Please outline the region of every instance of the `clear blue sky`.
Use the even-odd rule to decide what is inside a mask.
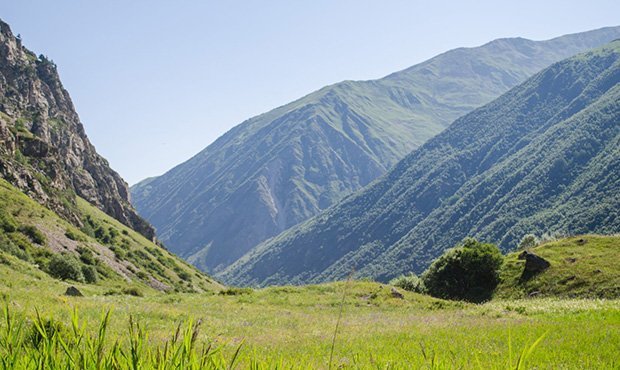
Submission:
[[[0,15],[35,53],[47,55],[57,63],[64,85],[70,92],[90,139],[116,170],[131,184],[149,176],[159,175],[195,154],[233,126],[250,117],[291,101],[325,85],[348,79],[374,79],[407,67],[454,47],[479,45],[496,38],[518,36],[539,40],[581,31],[620,24],[620,1],[468,1],[342,0],[275,1],[123,0],[90,1],[50,0],[3,0],[0,4]]]

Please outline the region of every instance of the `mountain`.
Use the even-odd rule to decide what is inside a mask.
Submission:
[[[54,63],[42,55],[38,57],[22,45],[21,40],[13,35],[9,25],[0,21],[0,175],[38,201],[79,225],[82,221],[76,206],[76,195],[85,199],[118,220],[150,239],[154,238],[154,229],[137,214],[130,202],[128,186],[120,176],[110,168],[108,162],[98,154],[88,139],[68,93],[63,87]]]
[[[74,284],[85,283],[79,288],[90,289],[94,283],[110,289],[109,294],[125,291],[134,294],[143,290],[174,291],[213,291],[221,288],[220,284],[156,244],[154,238],[154,229],[136,213],[129,201],[128,186],[98,153],[88,139],[67,91],[63,88],[54,63],[44,56],[37,56],[23,46],[20,39],[15,37],[6,23],[0,21],[0,263],[9,276],[21,276],[25,274],[39,283],[53,277],[71,280]]]
[[[273,284],[317,282],[344,278],[353,270],[358,275],[384,280],[408,271],[421,272],[434,258],[466,236],[498,243],[503,250],[511,250],[525,233],[616,233],[620,231],[620,80],[620,40],[599,49],[554,64],[492,102],[455,121],[450,127],[404,158],[387,174],[362,191],[348,197],[328,210],[260,245],[228,269],[223,275],[226,281],[238,284]]]
[[[599,46],[620,36],[620,28],[616,27],[560,37],[552,40],[539,42],[522,39],[500,39],[479,47],[452,50],[413,67],[374,81],[347,81],[326,87],[296,101],[246,121],[234,128],[189,160],[157,178],[151,178],[131,188],[132,200],[139,212],[157,228],[159,238],[176,253],[207,272],[221,271],[259,243],[329,207],[344,196],[368,184],[381,175],[408,153],[442,130],[455,119],[498,96],[550,64],[589,48]]]

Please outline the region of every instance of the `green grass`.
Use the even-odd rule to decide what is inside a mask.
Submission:
[[[446,301],[404,291],[404,300],[392,297],[389,286],[367,281],[342,282],[298,287],[289,286],[260,289],[222,287],[82,200],[77,205],[90,226],[79,230],[0,180],[0,201],[3,205],[0,232],[31,258],[26,258],[13,250],[0,250],[0,297],[7,310],[0,324],[0,368],[112,368],[214,368],[291,369],[328,368],[333,350],[332,368],[379,369],[419,368],[424,369],[461,368],[503,369],[530,368],[618,368],[617,350],[620,339],[620,300],[569,298],[569,291],[548,290],[565,298],[524,299],[522,294],[502,294],[503,290],[518,292],[519,286],[509,285],[522,266],[510,255],[503,271],[504,282],[497,299],[482,305]],[[533,250],[552,261],[552,268],[535,278],[548,287],[561,274],[554,271],[589,272],[594,265],[606,273],[602,281],[596,273],[587,282],[603,292],[617,286],[617,237],[585,236],[585,245],[576,238],[546,244]],[[131,262],[137,270],[128,281],[113,273],[94,284],[53,279],[37,261],[43,262],[50,257],[48,253],[72,252],[86,265],[107,256],[124,263]],[[170,279],[179,284],[205,284],[207,289],[157,291],[145,282],[141,275]],[[82,290],[84,297],[68,297],[63,294],[69,285]],[[570,267],[564,267],[560,262],[568,258],[578,258]],[[113,246],[126,259],[119,259],[112,251]],[[580,286],[570,286],[574,292],[581,292]]]
[[[518,260],[518,253],[508,254],[501,272],[502,282],[497,289],[496,296],[502,298],[522,298],[531,295],[576,298],[620,298],[620,236],[609,236],[583,235],[546,243],[531,249],[530,251],[548,260],[552,264],[548,269],[528,280],[521,281],[521,275],[524,265],[524,260]]]
[[[34,276],[39,276],[38,272],[45,272],[53,254],[69,253],[75,255],[83,269],[96,269],[97,284],[111,292],[162,290],[190,292],[220,291],[221,285],[187,263],[106,214],[79,197],[76,206],[84,221],[84,225],[81,229],[61,218],[53,212],[34,201],[4,180],[0,178],[0,256],[5,264]]]
[[[404,291],[405,299],[392,298],[389,286],[371,282],[334,283],[301,287],[276,287],[257,290],[233,290],[235,294],[160,293],[150,290],[142,297],[123,295],[106,295],[106,288],[98,285],[79,286],[87,296],[79,298],[62,296],[67,283],[52,279],[11,256],[6,256],[12,266],[0,264],[0,293],[18,321],[28,330],[37,320],[37,307],[44,321],[52,321],[63,326],[67,342],[71,342],[72,314],[77,308],[86,337],[96,340],[102,315],[110,311],[104,347],[105,356],[113,356],[116,341],[127,354],[132,345],[128,334],[130,317],[144,332],[141,341],[141,358],[147,368],[154,364],[157,351],[169,347],[179,325],[186,330],[200,320],[201,325],[193,346],[192,361],[200,361],[202,348],[210,346],[214,352],[210,355],[217,368],[226,368],[234,358],[237,368],[327,368],[334,331],[342,307],[342,315],[334,348],[334,367],[370,369],[405,368],[473,368],[496,369],[516,368],[519,357],[545,333],[544,337],[528,357],[525,365],[540,368],[613,368],[619,365],[616,355],[620,338],[620,300],[544,299],[497,300],[481,305],[445,301]],[[19,356],[34,357],[32,349],[24,344]],[[4,357],[7,349],[0,341],[0,358]],[[56,351],[61,361],[67,361],[62,351]],[[7,331],[4,321],[0,326],[0,333]]]

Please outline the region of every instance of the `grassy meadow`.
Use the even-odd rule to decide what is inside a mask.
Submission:
[[[0,289],[5,305],[22,327],[23,344],[17,346],[18,358],[31,359],[42,354],[42,344],[35,345],[32,337],[38,337],[35,322],[42,322],[41,327],[60,327],[57,336],[67,343],[71,353],[90,353],[93,358],[117,357],[116,363],[101,361],[99,368],[175,368],[172,361],[156,362],[174,347],[182,354],[175,362],[185,368],[229,368],[288,369],[329,368],[333,336],[342,309],[341,319],[333,351],[332,368],[388,369],[413,368],[427,369],[456,368],[502,369],[519,368],[611,369],[620,367],[617,353],[620,340],[620,300],[538,298],[534,299],[496,300],[480,305],[444,301],[404,291],[404,299],[392,297],[389,286],[371,282],[345,282],[303,287],[277,287],[258,290],[230,289],[215,293],[151,293],[141,297],[126,295],[105,295],[105,287],[76,284],[86,297],[67,297],[62,295],[68,283],[46,278],[45,274],[35,270],[19,272],[0,264]],[[96,344],[102,315],[109,311],[109,322],[102,346],[92,345],[96,349],[88,350],[88,339],[77,344],[71,322],[76,309],[79,318],[77,322]],[[6,359],[11,350],[7,344],[9,335],[6,318],[0,325],[0,358]],[[49,345],[50,351],[59,359],[58,368],[64,368],[69,358],[61,344]],[[193,346],[183,344],[183,329],[187,330],[191,322],[200,322],[198,334],[194,335],[191,326],[189,336],[195,339]],[[130,334],[130,316],[146,335]],[[182,331],[175,345],[173,338],[180,323]],[[210,350],[200,364],[204,346]],[[139,354],[137,364],[132,359],[132,353]],[[98,368],[95,361],[85,368]]]
[[[97,230],[76,229],[0,180],[3,222],[0,256],[0,304],[5,309],[0,321],[0,369],[109,369],[209,369],[316,369],[339,368],[366,369],[507,369],[526,368],[549,369],[620,369],[620,302],[617,298],[620,273],[618,258],[620,237],[583,236],[546,243],[532,250],[553,263],[547,271],[523,283],[518,280],[524,264],[514,254],[508,255],[501,272],[502,281],[493,300],[481,305],[446,301],[403,291],[404,298],[393,297],[390,286],[368,281],[337,282],[323,285],[274,287],[257,290],[224,287],[82,201],[77,204],[85,218]],[[90,283],[53,279],[44,268],[54,253],[72,253],[101,272],[98,282]],[[76,286],[85,296],[71,297],[63,295],[68,286]],[[152,283],[153,278],[169,286],[164,292]],[[41,239],[29,234],[30,229],[43,233]],[[108,231],[101,236],[96,230]],[[131,272],[134,268],[146,274]]]

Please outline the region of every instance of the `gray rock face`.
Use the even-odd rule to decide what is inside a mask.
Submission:
[[[0,20],[0,175],[30,196],[79,226],[81,221],[75,207],[75,195],[80,196],[115,218],[138,231],[150,239],[154,239],[154,229],[145,221],[139,217],[129,202],[128,186],[120,176],[110,168],[106,160],[98,154],[88,139],[68,93],[62,86],[54,63],[42,56],[38,57],[21,45],[21,40],[13,35],[8,25]]]

